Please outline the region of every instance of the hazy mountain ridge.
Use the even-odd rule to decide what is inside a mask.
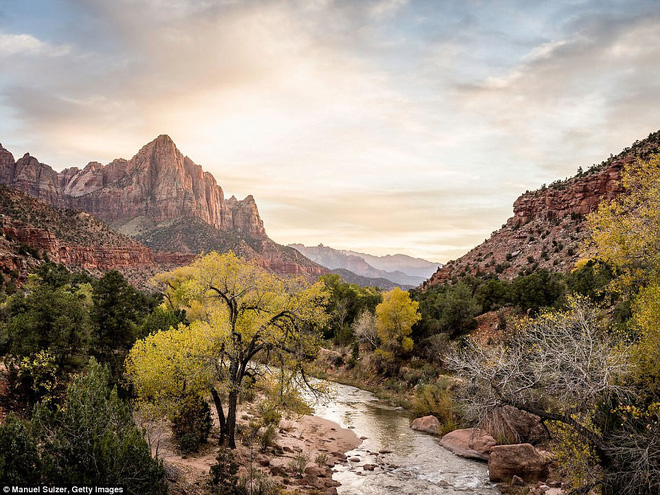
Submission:
[[[460,258],[449,262],[429,279],[428,284],[443,283],[460,276],[495,273],[499,278],[512,279],[519,275],[531,273],[539,269],[563,272],[569,272],[579,258],[583,243],[588,233],[584,220],[586,215],[596,210],[601,202],[613,199],[622,192],[621,173],[624,167],[637,161],[646,159],[660,150],[660,130],[649,135],[646,139],[637,141],[620,153],[584,171],[580,168],[575,176],[564,180],[557,180],[548,186],[544,185],[538,190],[525,192],[513,204],[513,214],[501,228],[493,232],[489,238]]]
[[[370,279],[383,279],[388,280],[399,286],[416,286],[426,280],[441,265],[405,255],[389,255],[380,257],[346,250],[338,250],[321,244],[307,247],[302,244],[290,244],[289,246],[299,251],[308,258],[333,271],[340,269],[348,270],[358,276]],[[382,267],[389,267],[389,271],[375,267],[372,262]],[[422,272],[426,275],[417,275]]]

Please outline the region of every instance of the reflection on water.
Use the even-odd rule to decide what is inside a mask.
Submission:
[[[437,438],[409,429],[410,417],[405,411],[382,404],[370,392],[340,384],[333,384],[334,392],[332,401],[315,403],[315,415],[339,423],[342,427],[353,429],[358,436],[366,438],[358,448],[347,453],[349,459],[360,459],[355,461],[349,460],[348,465],[336,467],[333,478],[343,485],[337,489],[339,493],[348,495],[369,494],[379,495],[394,494],[410,495],[433,494],[449,495],[454,494],[495,495],[499,492],[488,480],[486,464],[459,458],[439,446]],[[372,471],[364,470],[364,464],[373,464],[377,467]]]

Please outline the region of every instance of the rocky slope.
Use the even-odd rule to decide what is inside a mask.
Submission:
[[[509,279],[541,269],[565,272],[571,271],[580,254],[584,240],[588,232],[584,221],[586,215],[596,210],[600,202],[610,200],[622,192],[620,178],[623,167],[660,151],[660,131],[648,135],[647,139],[635,142],[631,147],[584,172],[580,170],[576,176],[544,186],[538,190],[525,193],[514,202],[513,215],[504,225],[481,244],[457,260],[451,261],[432,276],[427,283],[431,285],[445,282],[459,276],[494,273],[502,278]]]
[[[254,197],[249,196],[242,200],[232,197],[226,200],[222,189],[211,175],[179,151],[173,141],[165,134],[144,146],[131,160],[117,159],[106,165],[91,161],[84,169],[70,168],[57,172],[28,154],[15,161],[13,155],[0,146],[0,182],[60,208],[76,208],[88,212],[109,223],[121,232],[136,238],[154,249],[193,254],[213,250],[226,251],[230,249],[257,261],[264,266],[277,272],[316,275],[326,272],[323,268],[301,256],[295,251],[276,244],[267,237]],[[195,232],[192,226],[200,228]]]
[[[78,210],[55,208],[4,185],[0,186],[0,268],[6,279],[21,278],[45,259],[64,264],[74,269],[84,269],[95,272],[117,269],[133,279],[138,278],[143,281],[156,271],[161,263],[168,265],[167,260],[156,260],[151,249],[130,238],[115,231],[92,215]]]
[[[385,279],[398,286],[415,286],[425,281],[440,265],[421,259],[399,254],[383,256],[376,256],[350,251],[339,250],[320,244],[316,246],[305,246],[301,244],[291,244],[290,246],[315,262],[333,271],[341,269],[351,272],[359,277],[370,279]],[[356,284],[360,279],[356,277]],[[373,283],[369,285],[380,286]]]

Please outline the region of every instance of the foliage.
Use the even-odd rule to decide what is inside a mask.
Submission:
[[[575,268],[566,278],[566,285],[569,292],[586,296],[595,302],[603,302],[607,294],[607,287],[613,279],[613,273],[611,267],[597,259],[587,259],[577,263]]]
[[[540,270],[532,274],[516,278],[512,283],[511,292],[511,302],[523,311],[529,311],[535,315],[541,308],[552,308],[564,294],[564,288],[561,279],[561,275],[552,273],[546,270]]]
[[[651,399],[660,397],[660,345],[660,327],[658,323],[660,319],[660,285],[651,285],[641,290],[633,306],[633,327],[637,333],[637,339],[632,357],[635,368],[635,378],[637,383]]]
[[[619,196],[609,203],[601,203],[597,211],[588,216],[588,221],[591,232],[591,243],[596,249],[600,258],[612,267],[617,277],[613,285],[619,290],[633,290],[641,285],[660,282],[660,231],[657,226],[660,215],[660,155],[654,155],[646,162],[636,162],[626,166],[622,175],[622,183],[626,193]]]
[[[33,278],[28,284],[26,292],[15,294],[9,298],[6,310],[10,354],[21,357],[43,350],[49,351],[58,366],[71,367],[80,366],[82,358],[86,353],[91,341],[88,312],[86,308],[86,295],[84,287],[76,289],[67,286],[54,289]]]
[[[42,350],[31,356],[26,356],[21,359],[13,358],[6,359],[5,363],[9,371],[10,391],[20,401],[30,408],[39,401],[49,402],[54,399],[60,375],[58,367],[53,356]]]
[[[585,455],[574,460],[578,469],[573,475],[576,480],[584,475],[584,468],[593,464],[589,458],[591,451],[608,470],[598,481],[606,487],[613,486],[606,479],[608,475],[619,470],[627,477],[637,477],[638,472],[627,472],[631,465],[622,463],[614,453],[621,443],[621,431],[617,421],[606,421],[602,409],[609,411],[607,404],[629,405],[634,403],[636,391],[627,384],[633,371],[630,361],[630,350],[620,338],[608,332],[598,311],[583,297],[570,297],[567,311],[542,313],[538,318],[520,321],[511,336],[499,345],[488,346],[471,341],[450,358],[451,367],[468,381],[464,400],[473,416],[482,417],[495,407],[507,405],[538,415],[543,420],[556,422],[573,445],[564,451],[567,456],[576,455],[578,445]],[[650,445],[637,435],[627,443],[635,443],[639,455],[649,450]],[[617,490],[607,493],[627,493]]]
[[[227,414],[225,418],[221,397],[216,392],[213,397],[220,421],[221,437],[231,448],[235,446],[237,400],[245,378],[273,374],[272,370],[257,363],[260,358],[278,366],[279,397],[286,397],[289,390],[299,385],[299,372],[304,374],[306,363],[315,358],[320,341],[317,329],[326,323],[327,319],[324,309],[326,301],[325,286],[321,282],[311,285],[302,279],[277,277],[253,263],[241,260],[231,253],[221,255],[215,252],[199,258],[191,265],[156,277],[164,288],[166,298],[172,308],[186,310],[191,326],[159,333],[138,342],[129,357],[128,371],[142,400],[149,400],[164,395],[156,390],[154,377],[168,375],[167,369],[177,372],[165,387],[166,394],[193,386],[202,387],[210,384],[210,378],[219,380],[227,389]],[[191,338],[191,332],[201,332],[202,338]],[[179,339],[185,345],[175,346],[170,341]],[[168,356],[174,356],[173,364],[169,362]]]
[[[397,288],[383,294],[383,302],[376,307],[377,330],[379,339],[383,348],[397,354],[401,354],[409,352],[413,346],[413,340],[409,337],[412,331],[412,327],[421,317],[418,312],[419,303],[411,300],[408,293],[398,288]]]
[[[46,405],[38,405],[35,410],[33,421],[43,447],[42,459],[45,479],[50,483],[64,484],[117,485],[127,485],[128,494],[166,494],[163,468],[161,462],[151,457],[151,451],[142,434],[135,424],[130,409],[118,396],[116,389],[109,390],[110,375],[108,370],[93,360],[88,365],[88,373],[75,379],[68,389],[64,407],[51,410]]]
[[[481,306],[474,296],[473,283],[480,283],[466,278],[455,285],[435,287],[424,292],[415,294],[415,299],[419,301],[419,307],[422,317],[419,324],[415,326],[415,336],[418,341],[424,338],[440,333],[447,333],[453,338],[458,336],[476,327],[475,316],[481,312]]]
[[[439,383],[429,384],[421,384],[416,387],[412,406],[416,416],[422,416],[433,415],[437,417],[441,424],[442,429],[440,433],[444,434],[459,428],[459,416],[457,412],[457,407],[453,399],[453,393],[449,390],[447,381],[440,381]]]
[[[219,369],[220,365],[215,357],[220,354],[220,338],[211,326],[202,322],[195,322],[188,326],[181,324],[176,328],[160,331],[136,342],[128,355],[126,362],[126,374],[129,380],[133,384],[140,408],[149,413],[157,415],[167,415],[171,420],[180,408],[180,403],[187,394],[201,394],[210,389]]]
[[[295,474],[299,476],[303,475],[309,461],[309,455],[304,452],[300,452],[293,457],[289,463],[289,467],[293,472]]]
[[[6,484],[36,485],[40,480],[40,462],[36,444],[22,421],[11,412],[0,427],[0,480]]]
[[[376,317],[374,313],[368,309],[365,308],[358,316],[351,327],[358,342],[365,343],[371,346],[374,350],[379,345]]]
[[[216,464],[212,465],[210,470],[212,479],[212,483],[214,486],[214,493],[221,495],[232,495],[241,493],[238,488],[238,478],[237,474],[240,466],[236,463],[234,454],[231,449],[224,447],[220,447],[216,459]]]
[[[212,427],[212,420],[209,405],[199,394],[188,393],[182,402],[179,409],[174,416],[172,422],[172,429],[175,440],[181,452],[185,454],[197,452],[202,444],[206,443]]]
[[[91,312],[91,316],[96,336],[96,344],[100,350],[101,357],[107,358],[111,349],[119,349],[128,350],[136,339],[136,326],[146,312],[146,301],[143,295],[127,282],[123,275],[117,271],[112,270],[107,272],[95,283],[92,297],[93,305]]]
[[[350,329],[360,314],[367,310],[373,313],[376,306],[383,300],[379,290],[373,287],[362,287],[356,284],[344,283],[339,274],[326,274],[319,279],[325,286],[329,295],[327,305],[327,310],[330,317],[324,328],[324,338],[334,338],[338,344],[345,345],[349,343],[351,338]]]

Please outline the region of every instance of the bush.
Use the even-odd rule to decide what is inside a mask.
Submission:
[[[164,495],[167,490],[162,463],[157,459],[152,458],[150,448],[134,421],[130,409],[118,396],[116,388],[109,390],[110,372],[91,359],[88,374],[75,379],[68,389],[64,406],[53,411],[43,404],[36,405],[32,422],[43,446],[42,457],[45,481],[55,484],[98,485],[124,485],[130,480],[126,493],[140,495]]]
[[[196,394],[189,394],[183,401],[179,410],[175,415],[172,421],[172,429],[174,437],[180,451],[185,454],[197,452],[202,444],[206,443],[212,426],[212,420],[209,406],[203,398]]]
[[[448,383],[440,381],[438,384],[419,385],[416,387],[413,402],[413,411],[418,416],[423,416],[432,415],[436,416],[442,425],[441,432],[443,434],[458,428],[459,420],[451,392],[448,388]]]
[[[7,484],[35,484],[39,483],[40,462],[35,442],[31,437],[22,421],[11,412],[5,420],[4,424],[0,425],[0,480]]]
[[[269,447],[273,446],[276,435],[276,430],[274,424],[269,424],[264,430],[261,434],[260,441],[262,451],[266,451]]]
[[[301,476],[303,475],[306,467],[309,460],[309,456],[306,453],[302,452],[293,457],[289,464],[289,467],[296,475]]]
[[[216,459],[216,464],[211,466],[210,471],[212,479],[211,482],[214,486],[214,492],[221,495],[228,495],[241,493],[238,487],[238,479],[237,474],[240,466],[235,462],[234,453],[232,450],[226,447],[220,447]]]

